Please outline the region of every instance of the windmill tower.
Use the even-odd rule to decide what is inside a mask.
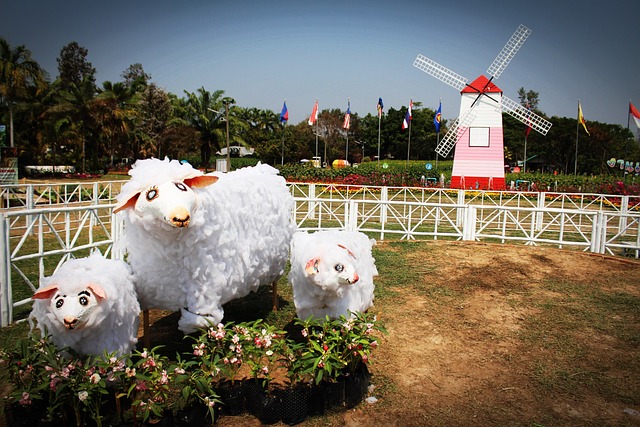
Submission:
[[[504,154],[502,112],[506,112],[545,136],[551,126],[551,123],[502,94],[502,90],[492,82],[498,78],[523,44],[531,32],[526,26],[520,25],[487,70],[488,78],[482,75],[469,84],[466,78],[422,55],[418,55],[413,65],[417,68],[433,76],[461,92],[460,113],[435,151],[445,158],[455,145],[451,184],[452,188],[505,189],[504,166]]]

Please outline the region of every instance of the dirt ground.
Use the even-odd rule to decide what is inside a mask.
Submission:
[[[380,268],[380,282],[386,291],[376,300],[376,312],[388,331],[372,356],[371,366],[374,403],[363,402],[352,410],[305,421],[301,426],[565,426],[640,425],[640,263],[635,259],[606,257],[552,248],[457,242],[424,242],[397,256],[410,268],[405,277],[388,277],[386,271]],[[247,416],[219,418],[217,425],[222,427],[259,426],[257,419]],[[383,243],[376,246],[376,258],[404,251],[399,245]]]

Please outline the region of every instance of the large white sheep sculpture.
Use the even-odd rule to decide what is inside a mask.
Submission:
[[[295,227],[292,217],[293,199],[284,180],[272,166],[261,164],[227,173],[205,174],[189,165],[165,158],[138,160],[129,173],[132,177],[122,188],[115,211],[125,213],[124,238],[125,249],[136,279],[136,288],[142,309],[156,308],[182,312],[177,327],[186,334],[221,321],[224,314],[222,305],[231,300],[243,297],[263,285],[274,283],[283,275],[289,256],[290,243]]]
[[[39,288],[33,296],[33,306],[30,316],[30,322],[33,328],[35,321],[43,336],[50,333],[51,341],[60,349],[68,347],[81,354],[93,354],[100,355],[114,352],[119,355],[130,353],[136,344],[141,311],[135,292],[132,273],[128,264],[120,260],[107,259],[97,252],[85,258],[67,260],[49,277],[43,279]]]
[[[297,316],[305,321],[309,316],[321,320],[328,316],[333,320],[342,316],[349,317],[352,312],[364,312],[373,305],[374,293],[373,279],[378,273],[372,253],[372,248],[375,242],[363,233],[337,230],[328,230],[313,233],[299,232],[295,233],[291,245],[291,266],[288,278],[292,287]]]

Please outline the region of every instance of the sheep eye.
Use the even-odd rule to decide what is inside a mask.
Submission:
[[[146,193],[146,198],[148,201],[152,201],[154,199],[158,197],[159,193],[158,194],[158,189],[155,187],[151,187]]]
[[[55,306],[59,309],[60,308],[64,305],[64,300],[62,299],[58,299],[56,302]]]
[[[88,305],[89,301],[87,297],[85,296],[83,296],[79,298],[79,301],[82,306],[84,306]]]
[[[335,271],[340,272],[342,272],[344,270],[344,266],[341,264],[336,264],[334,267]]]
[[[187,191],[187,188],[185,184],[181,182],[176,182],[175,184],[176,188],[177,188],[181,191]]]

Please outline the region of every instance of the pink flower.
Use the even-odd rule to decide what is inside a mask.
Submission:
[[[49,385],[50,389],[55,392],[58,384],[62,381],[60,378],[56,377],[53,377]]]
[[[163,370],[161,374],[161,377],[159,382],[164,385],[169,383],[169,380],[168,375],[166,370]]]
[[[148,389],[148,388],[145,381],[140,380],[136,382],[136,384],[135,389],[138,391],[143,391]]]
[[[20,404],[24,406],[29,405],[32,403],[32,399],[31,401],[30,397],[29,393],[25,392],[22,393],[22,397],[19,401],[19,405]]]

